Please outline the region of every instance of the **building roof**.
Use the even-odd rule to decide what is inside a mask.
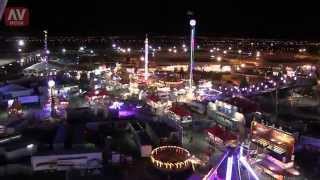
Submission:
[[[29,71],[31,70],[40,72],[48,70],[57,70],[62,68],[58,66],[50,63],[40,62],[41,63],[37,63],[25,69],[25,71]]]
[[[85,95],[90,97],[95,96],[107,96],[110,94],[105,90],[101,89],[98,89],[98,90],[85,92],[87,93]]]
[[[191,113],[183,107],[181,106],[175,105],[173,106],[168,110],[174,113],[179,116],[183,117],[187,116],[191,116]]]
[[[206,131],[214,136],[218,137],[219,138],[224,141],[235,140],[238,138],[233,134],[223,129],[217,125],[213,127],[206,130]]]
[[[244,113],[256,112],[259,109],[257,104],[246,98],[242,97],[236,97],[226,100],[226,102],[234,106],[238,107],[241,112]]]
[[[24,87],[16,84],[10,84],[0,87],[0,93],[6,93],[12,91],[19,91],[28,89]]]
[[[160,98],[158,96],[154,95],[150,95],[146,97],[148,98],[147,99],[151,101],[156,102],[160,101]]]
[[[6,65],[11,63],[15,62],[15,59],[0,59],[0,66]]]
[[[266,157],[261,160],[263,161],[259,161],[258,164],[259,165],[273,172],[274,173],[281,175],[288,176],[293,176],[301,174],[296,170],[297,169],[291,168],[285,169],[281,167],[272,161],[270,160]]]

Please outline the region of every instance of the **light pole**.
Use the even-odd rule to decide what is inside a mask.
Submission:
[[[278,94],[278,82],[276,85],[275,97],[276,95],[275,100],[276,98],[275,105],[275,109],[276,113],[275,111],[276,116],[275,119],[276,121],[278,117],[279,107],[279,101],[278,97],[279,99]]]
[[[49,80],[48,83],[48,87],[50,88],[50,92],[51,102],[50,101],[51,107],[51,117],[54,117],[55,115],[55,104],[53,98],[54,98],[53,95],[54,95],[53,90],[55,85],[55,81],[53,80]]]
[[[189,86],[190,90],[192,89],[193,81],[193,74],[194,58],[194,49],[195,41],[194,43],[195,29],[196,21],[195,19],[191,19],[190,22],[191,31],[190,42],[190,69]]]
[[[43,31],[44,35],[44,49],[45,57],[45,61],[47,61],[47,56],[48,48],[47,44],[48,46],[47,41],[48,31],[46,30]]]
[[[21,47],[23,47],[25,45],[25,41],[23,40],[19,40],[18,42],[18,46]]]
[[[21,39],[22,40],[18,40],[17,44],[18,46],[18,50],[20,61],[20,65],[23,66],[24,66],[24,62],[22,61],[23,57],[22,53],[22,49],[25,45],[25,41]]]
[[[148,50],[149,52],[148,38],[146,34],[145,43],[145,51],[144,62],[145,60],[144,69],[145,73],[144,75],[144,79],[147,80],[148,78],[148,74],[149,76],[148,71]]]

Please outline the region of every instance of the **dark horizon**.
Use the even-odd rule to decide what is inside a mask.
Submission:
[[[248,38],[294,39],[320,39],[320,26],[317,22],[320,17],[320,13],[316,9],[317,6],[311,3],[279,2],[273,0],[269,1],[253,2],[239,2],[234,0],[199,2],[196,1],[191,4],[188,2],[172,2],[168,0],[140,1],[119,1],[113,2],[91,0],[90,2],[70,1],[46,1],[40,2],[29,0],[14,0],[8,2],[8,6],[27,6],[30,10],[30,26],[26,28],[10,28],[6,27],[1,23],[2,32],[7,32],[11,34],[40,33],[44,29],[48,29],[52,35],[58,34],[69,35],[81,35],[85,36],[90,35],[142,35],[146,33],[158,35],[176,35],[183,36],[189,33],[188,23],[189,17],[187,14],[188,10],[194,12],[197,22],[197,35],[204,36],[214,36]]]

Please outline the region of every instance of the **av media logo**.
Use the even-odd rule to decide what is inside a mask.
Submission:
[[[4,18],[6,27],[7,26],[19,27],[28,26],[29,24],[29,11],[27,8],[23,7],[7,7],[5,11]]]

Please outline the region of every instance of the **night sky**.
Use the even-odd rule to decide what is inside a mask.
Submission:
[[[96,34],[119,35],[131,35],[148,33],[166,35],[183,35],[187,33],[188,20],[187,11],[193,11],[198,21],[197,33],[201,35],[206,35],[248,37],[300,38],[315,38],[320,39],[320,12],[316,2],[307,0],[296,2],[297,1],[275,0],[258,0],[254,1],[244,0],[198,0],[188,1],[178,0],[175,1],[169,0],[87,0],[83,1],[67,0],[9,0],[9,5],[24,5],[30,8],[31,14],[29,31],[38,31],[47,27],[51,33],[92,35]],[[1,28],[9,30],[2,25]]]

